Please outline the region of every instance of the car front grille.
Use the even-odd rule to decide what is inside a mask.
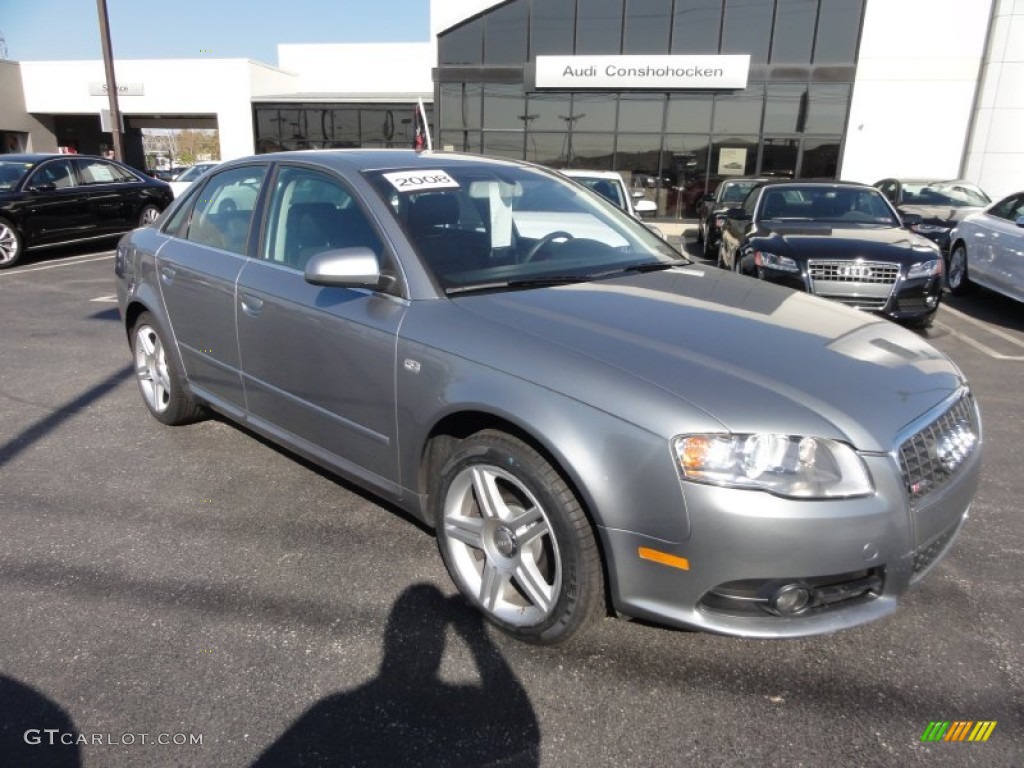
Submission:
[[[899,449],[899,458],[902,475],[911,500],[917,500],[943,487],[955,476],[958,469],[977,446],[979,435],[975,404],[971,394],[967,393],[944,413],[924,428],[902,443]]]
[[[874,262],[859,260],[808,260],[808,270],[809,290],[816,295],[869,311],[880,311],[887,305],[900,275],[900,265],[887,262]]]

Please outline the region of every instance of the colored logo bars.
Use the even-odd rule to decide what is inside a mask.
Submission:
[[[983,742],[988,740],[998,721],[931,721],[921,736],[921,741],[927,742],[946,741],[962,741]]]

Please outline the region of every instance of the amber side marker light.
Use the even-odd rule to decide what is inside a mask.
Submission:
[[[688,559],[645,547],[638,547],[638,554],[640,558],[683,570],[689,570],[690,567]]]

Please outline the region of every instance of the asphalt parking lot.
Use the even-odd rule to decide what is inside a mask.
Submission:
[[[789,641],[750,641],[670,630],[608,618],[588,636],[561,650],[526,647],[485,628],[455,595],[430,534],[399,512],[217,418],[177,430],[163,427],[148,415],[132,379],[127,343],[113,300],[112,251],[63,250],[0,274],[0,686],[0,765],[123,766],[427,765],[506,766],[1024,766],[1024,595],[1023,448],[1024,306],[986,292],[946,302],[928,338],[966,371],[980,402],[985,425],[985,475],[968,524],[945,560],[904,601],[898,613],[878,623],[832,636]],[[921,741],[931,721],[996,721],[985,743]],[[78,742],[62,749],[48,747],[49,740]]]

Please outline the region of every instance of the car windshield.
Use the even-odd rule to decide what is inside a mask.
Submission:
[[[723,188],[721,202],[742,202],[750,191],[759,182],[725,182]]]
[[[983,207],[988,205],[992,202],[981,189],[973,185],[962,182],[905,182],[903,186],[903,192],[902,203],[910,205],[931,205],[957,207]]]
[[[494,289],[595,279],[628,270],[657,269],[681,262],[683,256],[639,222],[557,174],[535,169],[487,163],[446,163],[442,160],[427,170],[370,171],[367,176],[405,230],[424,262],[444,289],[451,293],[480,289]]]
[[[0,160],[0,190],[13,190],[33,166],[31,162],[17,161],[10,161]]]
[[[813,186],[784,185],[776,187],[767,187],[763,193],[757,218],[761,220],[776,220],[834,222],[891,226],[900,226],[883,196],[877,189],[835,186],[829,185]]]
[[[215,166],[217,164],[198,164],[190,167],[176,177],[175,181],[184,182],[190,182],[194,181],[207,171]]]

